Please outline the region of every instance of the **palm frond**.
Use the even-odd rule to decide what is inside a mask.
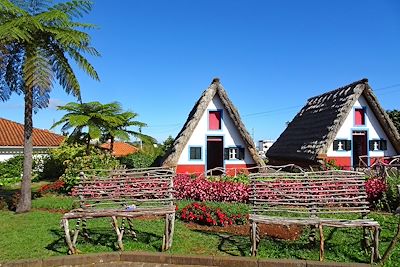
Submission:
[[[68,2],[56,4],[50,9],[55,9],[64,12],[64,13],[69,15],[72,19],[74,17],[77,18],[82,17],[84,13],[85,14],[92,10],[92,8],[93,2],[88,0],[74,0]]]
[[[53,82],[53,75],[52,68],[43,52],[38,48],[32,51],[29,50],[26,54],[26,58],[23,66],[23,71],[25,86],[29,88],[35,88],[43,94],[51,89]]]
[[[94,79],[99,81],[99,77],[95,69],[94,68],[85,57],[83,57],[78,51],[69,48],[66,50],[71,57],[72,58],[77,62],[81,69],[85,71],[88,75]]]
[[[72,68],[64,54],[61,48],[54,44],[50,44],[49,50],[48,51],[53,72],[54,72],[56,77],[60,84],[68,94],[71,94],[78,98],[79,101],[81,101],[80,86],[75,74]]]

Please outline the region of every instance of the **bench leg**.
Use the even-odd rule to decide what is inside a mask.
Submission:
[[[75,231],[72,239],[72,243],[74,247],[76,246],[77,238],[80,231],[81,219],[77,219],[76,225],[75,227]]]
[[[165,226],[163,238],[162,251],[166,251],[167,250],[172,246],[173,234],[174,228],[174,224],[175,214],[166,214],[165,221]]]
[[[70,234],[69,225],[68,219],[62,219],[62,223],[63,229],[64,227],[66,241],[69,248],[68,254],[75,254],[77,252],[75,247],[72,242]]]
[[[373,238],[373,244],[371,247],[371,264],[375,262],[378,262],[380,258],[379,251],[379,244],[380,228],[378,227],[374,227]]]
[[[319,260],[322,261],[324,260],[324,239],[323,228],[322,224],[319,224],[318,226],[319,230],[320,240],[320,253]]]
[[[252,221],[254,222],[251,222],[251,231],[250,235],[251,247],[251,254],[252,256],[256,256],[257,255],[258,245],[260,241],[259,232],[259,230],[256,222]]]
[[[117,236],[118,247],[123,251],[124,250],[123,241],[122,243],[123,233],[124,233],[123,230],[121,231],[118,225],[118,221],[116,217],[114,216],[112,216],[112,224],[116,232]]]
[[[128,225],[128,229],[127,232],[131,235],[134,240],[138,239],[137,238],[136,232],[134,231],[133,222],[131,218],[127,218]]]
[[[175,215],[175,213],[171,214],[170,213],[169,218],[170,220],[168,229],[169,233],[169,237],[167,245],[167,250],[171,248],[172,246],[174,231]]]
[[[87,240],[91,238],[90,237],[87,230],[87,220],[86,218],[82,218],[82,225],[81,223],[82,227],[81,225],[82,233],[83,237]]]
[[[311,245],[315,245],[316,239],[316,231],[317,225],[310,225],[310,228],[309,241]]]

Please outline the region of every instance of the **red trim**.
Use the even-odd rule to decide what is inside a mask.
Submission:
[[[205,171],[205,166],[203,165],[178,165],[176,169],[176,173],[204,173]]]
[[[238,174],[239,173],[244,173],[248,174],[250,172],[246,169],[249,168],[254,167],[257,165],[255,164],[226,164],[225,167],[227,175],[232,176],[234,176]]]
[[[351,157],[328,157],[324,160],[328,161],[333,160],[337,166],[339,166],[346,170],[352,169],[351,168]]]

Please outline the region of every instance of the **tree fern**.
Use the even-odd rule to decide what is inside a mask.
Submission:
[[[70,58],[91,77],[99,81],[98,73],[85,57],[84,54],[99,56],[98,51],[90,45],[91,39],[89,35],[82,30],[95,28],[95,25],[82,23],[73,20],[91,11],[92,2],[85,0],[75,0],[51,5],[52,1],[44,0],[0,0],[0,100],[7,101],[12,93],[25,94],[24,145],[24,171],[21,191],[23,195],[18,210],[25,211],[30,210],[30,182],[32,147],[32,112],[47,106],[51,90],[56,79],[66,92],[75,96],[81,101],[81,87],[68,59]]]

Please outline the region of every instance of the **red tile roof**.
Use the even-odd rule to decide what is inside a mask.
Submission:
[[[24,125],[19,123],[15,122],[2,118],[0,118],[0,146],[23,146],[23,139]],[[50,132],[51,131],[34,128],[33,131],[33,147],[52,147],[59,146],[62,142],[64,140],[64,136]]]
[[[112,154],[117,157],[120,157],[135,153],[140,149],[137,148],[127,143],[121,142],[114,142],[113,152]],[[110,149],[110,143],[104,143],[106,144],[102,144],[101,147],[106,149]]]

